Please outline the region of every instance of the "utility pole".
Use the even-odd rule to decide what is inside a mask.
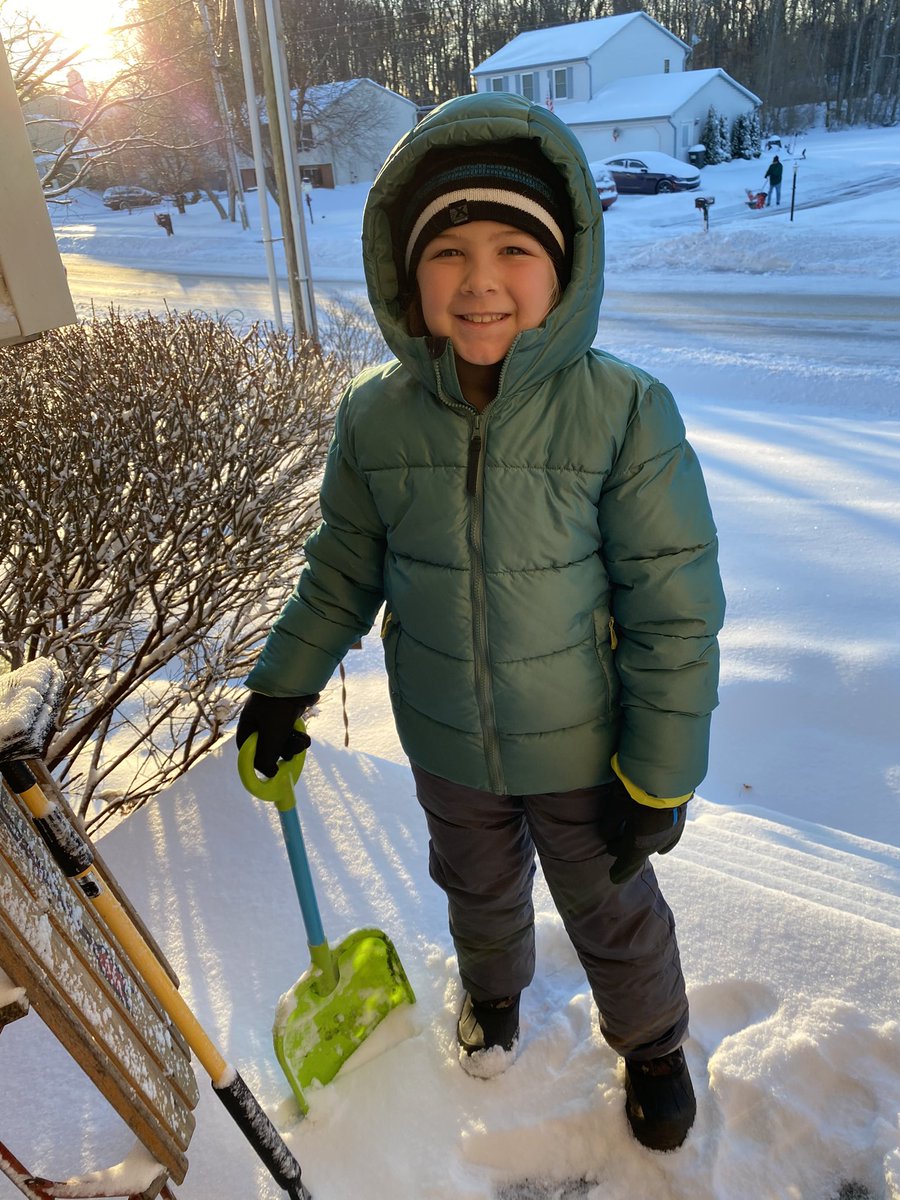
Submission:
[[[246,230],[249,226],[237,156],[233,125],[221,76],[221,63],[215,49],[214,40],[206,0],[196,0],[197,5],[207,42],[215,95],[223,131],[230,182],[229,190],[232,204],[236,203],[240,214],[242,228]],[[231,219],[234,220],[234,210],[232,206]]]
[[[267,180],[250,46],[249,31],[244,0],[235,0],[235,13],[237,23],[250,135],[257,182],[257,190],[267,270],[276,329],[280,332],[284,329],[269,213]]]
[[[281,68],[281,55],[277,42],[280,19],[276,24],[274,0],[256,0],[255,8],[270,138],[270,147],[278,197],[295,336],[305,336],[317,341],[315,310],[305,251],[305,230],[301,223],[302,217],[297,200],[296,160],[293,148],[293,124],[291,120],[289,94],[285,96],[286,89],[285,76]]]
[[[270,54],[274,78],[276,99],[280,109],[281,150],[283,157],[287,188],[288,206],[293,233],[304,318],[303,324],[307,334],[314,342],[318,342],[317,321],[309,267],[309,254],[299,186],[299,167],[297,159],[296,140],[286,56],[284,48],[284,35],[280,0],[264,0],[267,18]]]

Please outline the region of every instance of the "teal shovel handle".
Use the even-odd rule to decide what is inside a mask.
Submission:
[[[255,797],[275,804],[278,810],[290,866],[300,906],[312,960],[322,972],[326,986],[335,978],[331,954],[327,945],[295,801],[294,787],[303,769],[306,751],[296,755],[291,760],[279,761],[275,777],[260,779],[253,766],[257,737],[253,732],[240,748],[238,755],[238,772],[243,785]],[[305,732],[305,725],[299,717],[294,726],[298,731]]]

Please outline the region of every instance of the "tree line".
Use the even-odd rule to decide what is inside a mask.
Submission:
[[[282,0],[291,72],[298,84],[367,76],[425,106],[471,89],[470,70],[522,31],[644,10],[691,47],[690,68],[720,67],[760,96],[772,117],[770,126],[796,119],[799,107],[825,102],[830,124],[896,122],[900,64],[900,24],[897,0],[647,0],[642,4],[627,0],[453,0],[439,6],[427,5],[421,0]],[[231,0],[220,0],[221,21],[227,25]]]
[[[792,132],[809,126],[813,105],[824,104],[828,125],[896,123],[900,90],[900,0],[645,0],[643,6],[635,0],[448,0],[438,7],[419,0],[281,0],[290,83],[302,96],[316,84],[368,77],[426,108],[472,88],[471,70],[521,32],[643,10],[690,46],[689,68],[720,67],[763,99],[762,124],[768,132]],[[56,54],[55,35],[33,17],[23,17],[19,0],[0,0],[0,29],[22,102],[49,94],[64,95],[72,110],[71,131],[39,167],[48,197],[60,196],[79,182],[101,187],[125,177],[174,193],[225,186],[228,130],[246,154],[250,148],[234,0],[132,0],[124,5],[119,74],[97,85],[81,81],[75,60]],[[301,99],[298,108],[313,119],[326,120]],[[253,35],[256,0],[245,0]],[[255,68],[258,91],[263,77],[257,56]]]

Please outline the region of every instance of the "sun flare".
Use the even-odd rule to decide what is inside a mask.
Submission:
[[[60,34],[64,53],[83,49],[75,63],[87,79],[103,79],[113,74],[122,65],[116,61],[115,37],[109,31],[114,27],[124,24],[127,20],[122,4],[116,0],[80,0],[77,4],[69,0],[30,0],[29,11],[46,29]]]

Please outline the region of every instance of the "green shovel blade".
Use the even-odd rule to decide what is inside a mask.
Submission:
[[[381,930],[363,929],[351,933],[329,951],[331,963],[337,974],[336,985],[329,992],[321,968],[313,965],[283,998],[276,1014],[273,1036],[275,1052],[303,1113],[309,1109],[302,1090],[315,1082],[323,1085],[331,1081],[349,1057],[393,1009],[405,1003],[414,1003],[415,997],[392,942]],[[314,964],[318,948],[311,948]]]

